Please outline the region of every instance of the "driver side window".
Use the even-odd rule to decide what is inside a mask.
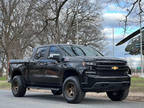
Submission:
[[[49,53],[48,59],[49,58],[53,57],[53,55],[60,55],[60,50],[55,46],[50,46]]]

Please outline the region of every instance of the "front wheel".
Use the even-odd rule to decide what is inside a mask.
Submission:
[[[23,97],[24,96],[26,92],[26,88],[24,80],[22,76],[15,76],[12,81],[11,88],[12,92],[15,97]]]
[[[80,103],[84,97],[85,96],[85,92],[82,91],[80,87],[79,79],[75,76],[73,76],[66,78],[66,79],[63,84],[63,90],[62,88],[63,95],[67,102],[70,103]]]
[[[107,92],[107,96],[113,101],[121,101],[125,99],[126,99],[127,95],[128,97],[129,89],[124,89],[126,90],[113,91],[111,91]]]

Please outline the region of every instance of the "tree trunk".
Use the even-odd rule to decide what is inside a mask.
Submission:
[[[0,77],[2,77],[2,67],[0,70]]]

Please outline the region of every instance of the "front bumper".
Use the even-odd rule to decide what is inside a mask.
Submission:
[[[86,78],[85,82],[82,83],[82,87],[83,91],[88,92],[99,92],[114,91],[126,89],[130,87],[130,81],[131,83],[130,79],[131,80],[130,76],[102,76],[90,75]]]

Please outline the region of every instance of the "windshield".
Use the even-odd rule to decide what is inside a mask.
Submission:
[[[99,53],[94,47],[81,45],[60,45],[60,48],[64,51],[67,56],[101,56],[103,55]]]

